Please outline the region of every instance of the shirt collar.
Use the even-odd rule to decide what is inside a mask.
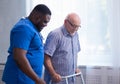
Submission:
[[[36,27],[29,19],[30,18],[24,17],[21,18],[24,19],[29,23],[29,25],[33,28],[39,33],[39,32]]]
[[[65,36],[66,36],[70,35],[66,29],[64,25],[62,27],[62,31]]]

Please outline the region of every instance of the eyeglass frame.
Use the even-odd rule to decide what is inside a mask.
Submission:
[[[74,28],[81,28],[81,25],[77,25],[73,24],[68,20],[67,20],[70,25]]]

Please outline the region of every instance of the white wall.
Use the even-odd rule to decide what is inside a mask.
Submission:
[[[111,38],[112,50],[112,56],[114,57],[112,57],[114,69],[114,73],[112,74],[114,74],[114,78],[116,78],[116,80],[114,84],[120,84],[120,71],[119,73],[120,67],[120,0],[106,0],[108,1],[108,5],[109,15],[108,17],[109,21],[108,25],[109,23],[109,27],[111,30],[111,36],[110,34]]]
[[[7,53],[8,55],[7,50],[9,46],[9,37],[10,31],[13,25],[22,17],[26,15],[26,0],[0,0],[0,63],[4,63],[6,61],[7,55]]]

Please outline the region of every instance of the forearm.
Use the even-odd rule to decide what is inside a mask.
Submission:
[[[45,54],[45,58],[44,63],[45,67],[49,72],[52,77],[55,73],[56,75],[56,73],[53,66],[51,61],[51,57]]]
[[[24,73],[33,80],[36,81],[39,79],[39,78],[33,70],[28,61],[26,58],[23,58],[16,60],[16,62],[21,71]]]
[[[76,60],[75,65],[76,66],[75,69],[75,73],[79,73],[80,71],[79,67],[77,65],[77,60]],[[75,58],[78,59],[78,55],[77,58]]]
[[[45,55],[45,59],[44,63],[45,67],[49,72],[52,77],[52,81],[56,82],[60,82],[62,79],[60,75],[61,74],[56,73],[56,71],[55,71],[51,61],[51,57],[47,55]]]
[[[33,80],[36,81],[40,80],[39,79],[39,78],[32,68],[27,58],[26,57],[26,51],[19,49],[14,49],[14,59],[20,70]]]

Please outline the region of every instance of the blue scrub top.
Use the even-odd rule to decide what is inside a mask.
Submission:
[[[36,28],[31,22],[28,18],[22,18],[14,27],[11,31],[10,36],[10,46],[8,50],[9,55],[7,59],[7,60],[3,74],[2,80],[6,82],[6,84],[35,84],[33,80],[32,80],[19,69],[15,62],[13,58],[13,48],[20,48],[26,50],[27,50],[27,52],[26,56],[31,65],[33,69],[40,78],[42,74],[42,69],[44,57],[44,51],[43,47],[42,38],[41,34],[38,32]]]

